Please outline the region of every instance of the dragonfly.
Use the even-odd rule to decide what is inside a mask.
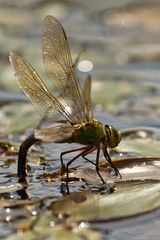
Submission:
[[[68,187],[69,177],[69,166],[80,157],[85,159],[95,165],[96,171],[103,184],[105,182],[100,173],[99,167],[100,151],[102,151],[105,158],[114,170],[116,176],[120,175],[119,171],[115,166],[112,161],[108,151],[109,148],[115,148],[121,140],[121,132],[110,125],[105,125],[94,118],[91,97],[91,79],[90,75],[86,80],[83,87],[80,84],[75,69],[75,65],[72,60],[70,49],[66,34],[60,22],[54,17],[49,15],[45,17],[42,30],[42,47],[43,63],[49,78],[54,86],[54,91],[48,88],[46,84],[41,79],[37,72],[33,68],[24,58],[11,51],[9,58],[18,84],[23,91],[28,97],[36,110],[44,121],[58,124],[54,127],[44,128],[37,129],[28,137],[22,143],[19,148],[18,159],[17,175],[21,180],[27,177],[27,169],[26,165],[27,159],[27,152],[32,145],[38,142],[67,143],[77,143],[83,146],[78,148],[62,152],[60,153],[61,166],[61,170],[65,170],[67,187]],[[77,155],[67,162],[66,167],[63,159],[65,154],[74,153],[72,152],[78,153]],[[96,156],[95,163],[87,158],[87,155],[95,151],[96,151]]]

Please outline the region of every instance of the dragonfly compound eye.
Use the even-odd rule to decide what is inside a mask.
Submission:
[[[105,125],[105,129],[107,136],[108,144],[110,148],[113,148],[117,146],[121,140],[122,134],[121,136],[121,132],[117,130],[113,127],[109,125]]]

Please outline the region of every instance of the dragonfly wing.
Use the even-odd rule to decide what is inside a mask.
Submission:
[[[17,81],[20,87],[25,93],[28,96],[37,112],[39,113],[41,117],[51,122],[63,120],[69,120],[70,116],[69,115],[61,103],[49,92],[47,88],[42,81],[39,76],[29,63],[23,58],[19,56],[14,53],[11,53],[9,58],[12,66],[14,70]]]
[[[73,133],[75,130],[75,128],[71,126],[58,126],[60,127],[53,128],[49,128],[37,130],[34,131],[34,134],[35,138],[41,140],[45,142],[60,143],[69,143],[73,142]]]
[[[84,83],[84,85],[82,91],[82,95],[84,104],[85,116],[88,122],[89,121],[92,119],[93,119],[92,103],[91,98],[91,79],[90,74],[86,79]],[[76,108],[72,113],[72,116],[76,116],[78,113]]]
[[[88,121],[92,119],[93,119],[92,101],[91,100],[91,76],[89,75],[86,79],[84,83],[83,90],[83,95],[85,110],[85,114],[88,119]]]
[[[55,18],[51,16],[47,16],[44,21],[43,30],[42,50],[43,52],[43,60],[45,68],[50,78],[60,93],[63,97],[72,113],[76,109],[79,114],[74,117],[77,124],[78,123],[86,121],[85,114],[84,106],[82,98],[82,90],[78,81],[76,74],[74,70],[74,66],[72,62],[69,46],[66,35],[63,28],[59,22]]]

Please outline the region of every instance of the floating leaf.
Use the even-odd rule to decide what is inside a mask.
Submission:
[[[63,240],[69,239],[80,240],[86,239],[89,240],[100,240],[102,239],[102,235],[98,232],[93,231],[89,229],[87,224],[83,223],[77,224],[76,222],[69,220],[64,223],[60,224],[56,224],[56,220],[52,215],[52,214],[46,211],[44,215],[39,217],[38,215],[35,220],[35,221],[28,219],[28,224],[24,222],[25,223],[22,223],[17,226],[18,232],[16,232],[20,234],[14,234],[9,237],[5,238],[7,240],[22,240],[27,239],[25,240],[32,239],[41,239],[52,240],[50,239]]]
[[[7,134],[18,132],[22,132],[26,130],[27,128],[32,127],[32,128],[36,126],[38,124],[39,120],[39,118],[32,106],[31,104],[25,103],[12,103],[1,108],[0,117],[1,120],[0,121],[1,125],[0,130],[0,134]]]
[[[6,186],[0,186],[0,194],[4,193],[8,193],[17,191],[23,189],[23,186],[19,183],[15,183],[17,184],[14,184]]]
[[[159,141],[149,138],[141,139],[143,138],[137,138],[135,139],[123,139],[118,147],[118,150],[121,151],[126,152],[130,152],[141,155],[141,156],[150,157],[160,157],[160,150],[159,152],[160,146],[160,141]]]
[[[117,218],[122,217],[122,218],[144,213],[155,209],[160,207],[160,185],[159,181],[151,181],[128,181],[117,184],[117,190],[113,194],[105,195],[85,193],[75,193],[57,202],[52,204],[52,210],[54,214],[62,214],[62,215],[66,214],[72,217],[78,221],[92,221],[92,220],[105,218],[107,220],[113,219]],[[80,197],[84,200],[80,202],[75,201],[77,195],[78,200]]]

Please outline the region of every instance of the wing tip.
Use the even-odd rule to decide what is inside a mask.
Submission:
[[[9,60],[12,66],[14,61],[15,62],[17,60],[19,60],[17,59],[21,57],[19,56],[15,53],[12,51],[10,51],[9,54]]]
[[[59,23],[60,24],[59,20],[55,17],[51,15],[47,15],[44,19],[44,24],[49,23]]]
[[[9,59],[11,63],[12,61],[12,60],[14,57],[14,52],[10,51],[9,54]]]
[[[52,15],[48,15],[44,18],[44,22],[50,21],[54,19],[55,19]]]

